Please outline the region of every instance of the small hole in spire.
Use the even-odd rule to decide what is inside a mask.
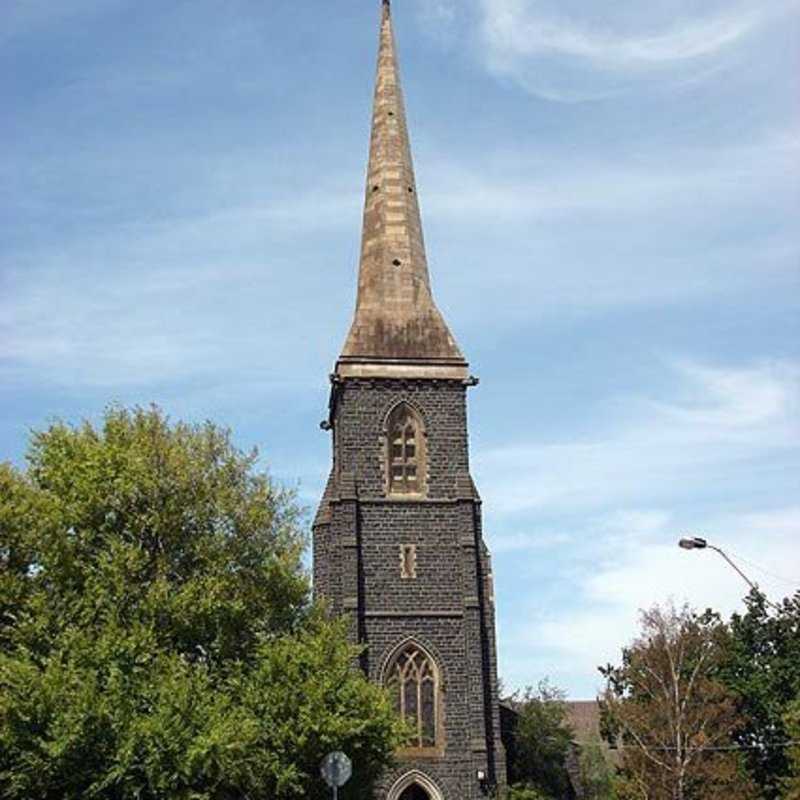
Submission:
[[[389,111],[388,114],[389,117],[394,117],[395,115],[394,111]]]
[[[379,187],[378,185],[374,185],[372,188],[372,192],[374,193],[379,191]]]
[[[408,188],[408,192],[411,193],[413,193],[413,188],[409,186]]]
[[[402,262],[398,259],[394,259],[393,262],[392,262],[395,267],[397,267],[401,266]]]

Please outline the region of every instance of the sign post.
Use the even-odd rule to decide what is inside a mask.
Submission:
[[[337,751],[329,754],[324,758],[321,764],[320,769],[321,774],[327,785],[331,787],[333,792],[333,800],[338,800],[338,789],[346,784],[352,775],[352,763],[346,754]]]

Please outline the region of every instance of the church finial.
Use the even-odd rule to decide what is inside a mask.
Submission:
[[[390,10],[390,0],[382,0],[382,16],[359,274],[358,291],[355,317],[337,368],[338,374],[375,374],[375,364],[401,364],[425,372],[433,368],[466,378],[466,362],[432,298],[416,185]]]

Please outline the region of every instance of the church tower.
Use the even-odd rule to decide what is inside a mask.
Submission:
[[[397,756],[397,767],[383,779],[374,800],[477,800],[505,782],[505,756],[500,740],[493,589],[489,554],[482,537],[481,501],[469,472],[466,394],[477,383],[432,297],[389,3],[383,0],[378,64],[355,317],[333,375],[329,419],[322,425],[333,437],[333,466],[313,529],[315,592],[328,601],[333,613],[350,618],[352,638],[366,647],[361,666],[372,680],[390,687],[400,713],[413,726],[413,739]]]

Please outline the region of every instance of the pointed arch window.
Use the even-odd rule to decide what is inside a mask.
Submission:
[[[425,464],[425,445],[424,428],[419,414],[407,404],[401,403],[390,414],[387,426],[387,466],[388,470],[387,481],[389,494],[397,495],[423,494],[424,490]]]
[[[411,643],[400,650],[390,663],[386,675],[386,684],[392,694],[396,710],[403,720],[410,726],[412,733],[410,747],[414,749],[425,749],[437,747],[440,724],[440,687],[439,674],[433,659],[418,645]]]

